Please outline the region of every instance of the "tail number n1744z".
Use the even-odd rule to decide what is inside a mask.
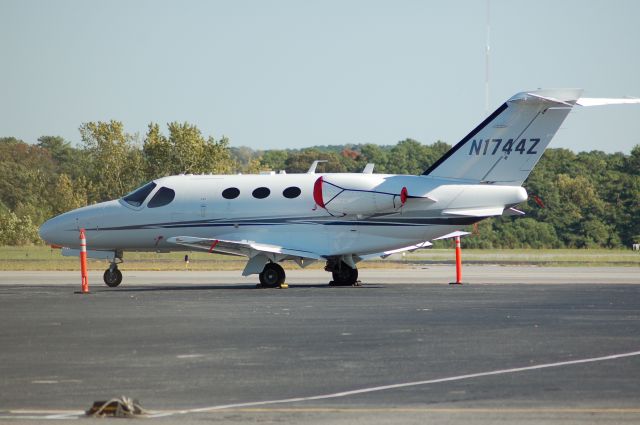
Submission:
[[[540,140],[539,138],[524,138],[519,141],[514,141],[514,139],[508,139],[504,144],[502,139],[486,139],[472,140],[470,148],[469,155],[500,155],[504,154],[509,155],[513,152],[517,152],[520,154],[529,154],[533,155],[537,154],[535,147],[539,144]]]

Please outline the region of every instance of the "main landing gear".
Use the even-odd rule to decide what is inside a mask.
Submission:
[[[358,268],[352,268],[343,261],[328,261],[325,270],[332,273],[333,280],[328,284],[331,286],[355,286],[359,284],[358,277]]]
[[[329,284],[331,286],[359,286],[358,276],[358,272],[357,268],[353,268],[343,261],[339,259],[332,259],[326,262],[325,270],[331,272],[333,279]],[[267,262],[262,271],[259,275],[260,287],[267,288],[284,287],[285,283],[285,271],[278,263],[272,262]]]
[[[263,271],[259,275],[259,279],[262,286],[271,288],[275,287],[279,287],[284,284],[286,276],[283,268],[277,263],[270,262],[265,265]]]

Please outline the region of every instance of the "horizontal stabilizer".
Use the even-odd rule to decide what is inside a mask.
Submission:
[[[621,104],[640,104],[640,99],[636,98],[579,98],[576,103],[577,104],[583,106],[599,106]]]
[[[484,208],[474,208],[452,209],[446,209],[441,212],[447,215],[452,215],[474,217],[483,217],[498,216],[503,215],[504,207],[486,207]]]
[[[526,93],[526,96],[542,100],[543,101],[565,105],[571,107],[573,107],[575,102],[573,103],[556,98],[548,96],[544,96],[536,93],[534,92],[528,92],[530,93]],[[523,98],[519,98],[518,99],[514,99],[515,101],[526,100]]]

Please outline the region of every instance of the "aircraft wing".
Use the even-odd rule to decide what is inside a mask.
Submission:
[[[372,259],[377,257],[386,258],[391,255],[397,253],[409,251],[412,252],[418,249],[425,248],[432,246],[432,243],[427,241],[414,245],[409,246],[387,251],[375,253],[362,255],[358,255],[359,259],[366,260]]]
[[[367,260],[372,259],[377,257],[386,258],[390,255],[407,251],[412,252],[418,249],[428,248],[433,245],[430,241],[426,241],[421,243],[401,248],[377,253],[362,255],[357,256],[363,260]],[[469,235],[471,232],[461,231],[455,231],[433,239],[434,240],[440,240]]]
[[[498,216],[503,214],[504,207],[483,207],[481,208],[474,208],[452,209],[446,209],[442,211],[442,214],[449,215],[453,215],[475,217],[481,217]]]
[[[167,239],[168,242],[197,249],[228,254],[252,257],[255,252],[259,252],[288,255],[289,256],[300,257],[317,260],[323,259],[322,256],[312,252],[290,249],[280,246],[260,243],[244,240],[240,241],[216,239],[212,238],[203,238],[184,236],[179,236]]]
[[[470,232],[462,231],[456,231],[449,233],[439,237],[432,239],[435,240],[441,240],[465,236],[471,234]]]
[[[298,263],[301,267],[305,267],[318,260],[325,259],[320,255],[312,252],[286,248],[281,246],[261,243],[245,240],[227,240],[211,238],[204,238],[185,236],[167,238],[167,242],[195,249],[207,251],[211,253],[215,252],[248,257],[250,260],[242,275],[255,273],[259,273],[266,262],[270,260],[277,262],[287,259],[292,259]]]

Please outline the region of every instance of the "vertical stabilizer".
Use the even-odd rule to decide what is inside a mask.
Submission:
[[[521,185],[526,179],[562,123],[582,93],[582,89],[552,89],[518,93],[507,101],[422,174],[429,176],[475,182],[493,183],[505,185]]]

